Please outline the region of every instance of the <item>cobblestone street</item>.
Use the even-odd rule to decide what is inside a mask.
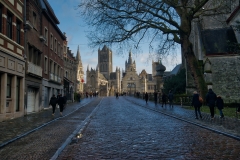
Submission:
[[[103,100],[95,115],[91,120],[89,124],[82,134],[82,137],[77,142],[67,146],[59,157],[58,160],[67,159],[145,159],[224,159],[240,159],[239,149],[240,145],[239,141],[225,136],[173,118],[152,111],[133,104],[122,97],[115,99],[114,97],[110,97]]]
[[[0,123],[1,131],[1,138],[0,159],[7,160],[11,159],[18,160],[44,160],[55,159],[64,160],[81,159],[85,160],[104,159],[175,159],[177,160],[186,159],[219,159],[235,160],[240,159],[239,126],[239,120],[227,118],[223,120],[217,118],[213,121],[209,119],[209,114],[204,113],[202,121],[194,119],[194,111],[185,109],[177,105],[173,107],[168,106],[163,108],[159,105],[155,106],[153,102],[146,104],[144,100],[127,96],[123,96],[118,99],[114,97],[94,98],[85,99],[80,103],[69,104],[64,111],[64,117],[58,116],[52,118],[51,109],[23,117]],[[30,130],[34,130],[25,136],[24,134]],[[2,145],[9,141],[10,144]],[[19,136],[16,141],[16,135]]]

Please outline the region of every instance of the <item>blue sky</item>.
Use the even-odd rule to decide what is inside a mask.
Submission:
[[[81,0],[48,0],[48,1],[53,9],[55,14],[58,19],[60,23],[58,26],[62,32],[66,33],[68,44],[69,49],[72,50],[73,55],[76,55],[78,46],[79,45],[81,57],[85,75],[86,71],[88,64],[90,68],[96,68],[98,55],[97,48],[93,49],[88,47],[88,40],[86,36],[88,30],[88,26],[83,22],[79,14],[78,15],[79,10],[76,10],[77,5]],[[136,62],[137,73],[140,73],[144,68],[148,73],[152,73],[152,69],[151,60],[149,62],[148,46],[142,46],[142,52],[138,54],[133,54],[132,57]],[[125,70],[125,62],[128,58],[128,51],[122,55],[117,55],[114,49],[110,48],[113,52],[113,71],[115,71],[116,67],[120,67],[120,68]],[[180,53],[176,56],[169,56],[161,61],[165,65],[167,71],[171,71],[176,65],[180,63]]]

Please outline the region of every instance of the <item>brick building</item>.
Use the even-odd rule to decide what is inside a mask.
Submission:
[[[26,64],[26,70],[25,97],[25,109],[27,114],[34,112],[37,112],[41,110],[42,81],[42,71],[43,49],[45,41],[45,39],[42,33],[41,18],[42,11],[41,4],[37,1],[27,0],[26,3],[26,23],[25,42]]]
[[[63,53],[63,49],[66,49],[66,37],[61,31],[58,26],[59,22],[60,23],[55,14],[53,10],[47,0],[38,0],[41,5],[42,13],[40,18],[41,22],[41,32],[45,40],[43,47],[43,52],[42,59],[43,57],[42,66],[42,104],[43,108],[49,107],[48,106],[50,98],[53,94],[57,95],[58,93],[62,93],[63,95],[63,76],[64,66]]]
[[[23,28],[24,8],[23,0],[5,0],[0,2],[0,121],[12,118],[19,117],[24,115],[24,94],[25,72],[24,47],[24,32]]]

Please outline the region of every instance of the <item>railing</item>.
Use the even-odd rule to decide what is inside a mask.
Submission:
[[[34,64],[30,62],[28,62],[28,68],[27,72],[38,76],[41,77],[42,77],[42,68],[41,67]]]
[[[190,106],[192,102],[192,96],[182,96],[176,95],[175,97],[174,95],[173,103],[176,104],[181,105]],[[240,105],[240,100],[226,99],[224,100],[225,106],[226,106],[235,108],[239,103]],[[145,99],[144,94],[140,93],[137,97],[137,94],[131,95],[137,98]],[[154,94],[152,93],[148,93],[149,99],[150,101],[154,101]],[[158,103],[162,103],[162,99],[161,94],[158,94]],[[205,99],[204,100],[203,105],[207,105]],[[203,98],[205,98],[204,96]]]
[[[49,74],[50,76],[49,75],[49,80],[59,83],[61,83],[62,79],[56,75],[54,75],[54,74],[50,72]]]

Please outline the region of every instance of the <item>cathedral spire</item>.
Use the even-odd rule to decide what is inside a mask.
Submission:
[[[80,53],[79,48],[79,44],[78,47],[76,58],[77,61],[81,61]]]
[[[129,53],[128,64],[132,64],[132,56],[131,49]]]

